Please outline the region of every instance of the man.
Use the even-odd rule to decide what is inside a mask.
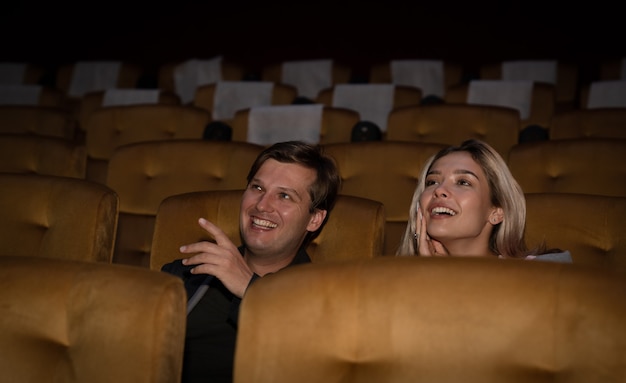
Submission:
[[[182,382],[231,382],[239,307],[246,290],[256,279],[289,266],[311,262],[305,248],[321,231],[334,205],[341,181],[339,174],[333,160],[322,153],[321,146],[297,141],[275,143],[263,151],[254,162],[247,176],[247,186],[242,196],[240,208],[240,232],[243,244],[238,249],[220,228],[203,218],[199,219],[199,225],[215,238],[215,243],[207,241],[184,245],[179,250],[187,257],[164,265],[162,270],[179,276],[184,279],[189,299]]]

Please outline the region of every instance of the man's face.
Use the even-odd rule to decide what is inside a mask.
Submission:
[[[255,255],[275,258],[292,257],[298,250],[308,231],[316,231],[322,223],[326,214],[326,210],[317,210],[310,213],[311,199],[308,191],[316,177],[316,171],[298,164],[283,163],[270,159],[265,161],[249,184],[242,197],[240,219],[240,227],[244,243],[249,251]]]

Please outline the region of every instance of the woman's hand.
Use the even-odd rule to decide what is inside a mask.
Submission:
[[[418,207],[418,213],[416,233],[417,233],[417,249],[418,255],[423,256],[445,256],[449,255],[442,243],[438,241],[431,238],[430,237],[427,232],[427,226],[426,219],[422,211],[421,207]]]

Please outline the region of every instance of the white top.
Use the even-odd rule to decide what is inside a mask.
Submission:
[[[0,85],[0,105],[38,105],[42,87],[37,85]]]
[[[380,127],[381,131],[386,131],[388,117],[393,107],[395,86],[392,84],[338,84],[334,86],[333,95],[332,106],[337,107],[341,107],[357,111],[360,116],[360,120],[371,121]]]
[[[323,60],[288,61],[281,64],[281,82],[290,85],[295,86],[298,92],[298,96],[305,97],[314,100],[322,89],[329,88],[332,84],[332,69],[333,61],[329,59]]]
[[[590,88],[587,107],[590,109],[596,108],[613,107],[623,108],[626,107],[626,80],[615,80],[613,81],[596,81],[591,83]]]
[[[518,110],[520,114],[522,120],[529,118],[532,99],[533,81],[492,80],[472,80],[469,85],[467,100],[468,104],[476,104],[500,106],[512,108]]]
[[[73,97],[82,97],[85,93],[116,88],[121,66],[121,62],[117,61],[96,61],[92,62],[78,62],[73,66],[72,76],[68,93]]]
[[[104,92],[102,106],[130,105],[143,104],[154,104],[158,103],[159,97],[159,90],[139,89],[109,89]]]
[[[199,86],[218,82],[222,77],[221,69],[222,57],[221,56],[207,60],[190,59],[178,65],[174,70],[174,80],[175,90],[184,105],[193,101],[196,89]]]
[[[305,104],[303,105],[286,105],[264,106],[254,107],[250,109],[248,124],[247,141],[262,145],[269,145],[279,142],[294,140],[301,140],[311,143],[318,143],[320,138],[323,105],[319,104]]]
[[[536,61],[522,60],[520,61],[504,61],[501,67],[503,80],[519,80],[543,82],[551,84],[556,84],[557,78],[557,61],[553,60],[542,60]]]
[[[390,64],[392,83],[399,85],[412,86],[421,89],[423,98],[430,95],[438,96],[443,99],[445,95],[444,64],[442,60],[392,60]]]
[[[271,105],[273,88],[273,82],[231,81],[221,81],[216,84],[212,114],[213,120],[232,119],[238,110],[260,106],[266,106]]]

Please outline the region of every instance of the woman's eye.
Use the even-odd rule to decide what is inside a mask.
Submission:
[[[431,186],[437,183],[433,180],[427,180],[426,179],[425,184],[426,187]]]
[[[466,186],[470,186],[471,184],[470,182],[464,179],[461,179],[456,182],[460,185]]]

